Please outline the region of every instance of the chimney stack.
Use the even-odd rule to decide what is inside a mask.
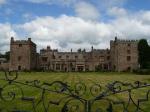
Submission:
[[[94,47],[93,49],[93,45],[91,48],[91,51],[93,51]]]
[[[115,42],[118,40],[116,35],[115,40]]]
[[[51,50],[50,46],[47,46],[47,50]]]
[[[14,37],[11,37],[11,42],[14,42]]]
[[[31,38],[28,38],[28,41],[31,41]]]

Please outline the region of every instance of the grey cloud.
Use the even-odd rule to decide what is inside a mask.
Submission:
[[[6,3],[6,0],[0,0],[0,5],[2,5]]]
[[[109,47],[109,41],[114,38],[117,34],[120,38],[125,39],[135,39],[144,38],[142,37],[149,39],[150,31],[150,27],[149,25],[145,25],[140,21],[145,21],[143,20],[138,20],[136,15],[134,18],[127,15],[127,17],[122,18],[119,16],[114,20],[110,23],[96,22],[89,21],[78,17],[74,17],[63,15],[57,18],[49,17],[42,17],[22,25],[22,29],[29,32],[30,36],[35,40],[40,40],[41,44],[42,42],[44,47],[47,43],[43,40],[50,40],[53,45],[54,46],[63,49],[69,49],[72,44],[72,48],[75,47],[82,47],[84,46],[86,48],[93,45],[97,46],[99,48]],[[48,25],[44,23],[49,23]],[[57,40],[58,41],[53,41],[53,40]]]
[[[9,50],[9,45],[11,36],[13,36],[17,38],[17,36],[16,32],[15,32],[10,24],[0,24],[0,30],[1,28],[0,33],[0,52],[5,52],[3,51]]]
[[[100,13],[97,8],[93,5],[89,3],[85,2],[80,2],[75,5],[75,10],[77,17],[80,17],[86,20],[99,20],[100,18]]]
[[[96,48],[108,48],[109,46],[109,41],[113,39],[116,35],[117,34],[119,38],[124,39],[136,39],[145,38],[149,40],[150,42],[150,25],[145,23],[150,15],[147,11],[143,11],[142,14],[137,13],[133,15],[126,11],[125,17],[117,16],[117,14],[115,19],[108,23],[103,22],[99,21],[91,21],[76,17],[64,15],[61,16],[56,18],[48,16],[46,17],[39,17],[31,21],[16,26],[22,33],[23,34],[27,33],[32,39],[36,44],[37,42],[38,49],[40,49],[47,46],[47,45],[51,45],[52,48],[57,48],[62,50],[66,50],[82,48],[90,49],[92,45]],[[0,24],[1,31],[0,32],[0,46],[3,46],[7,46],[9,42],[12,35],[17,37],[18,33],[15,32],[13,27],[9,24]],[[6,44],[5,45],[1,42],[6,42]],[[7,49],[5,48],[0,48],[3,49]]]

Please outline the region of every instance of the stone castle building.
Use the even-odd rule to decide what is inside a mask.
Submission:
[[[124,71],[131,71],[138,68],[138,41],[134,40],[118,40],[117,37],[113,40],[110,41],[110,49],[95,49],[91,46],[91,51],[86,52],[85,48],[84,50],[79,49],[76,53],[71,50],[70,52],[60,52],[56,49],[51,49],[50,45],[45,49],[41,49],[39,54],[37,53],[36,48],[36,44],[31,41],[31,38],[28,38],[28,40],[15,40],[12,36],[11,40],[10,45],[10,64],[9,69],[12,70],[31,70],[38,69],[42,70],[59,71],[94,71],[98,70],[105,71],[119,71],[117,72]]]
[[[37,57],[36,48],[36,44],[31,41],[31,38],[28,38],[28,40],[16,40],[15,42],[14,38],[11,38],[10,47],[10,61],[9,70],[31,70],[36,69],[37,65]]]

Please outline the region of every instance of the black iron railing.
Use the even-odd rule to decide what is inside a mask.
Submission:
[[[89,89],[85,84],[81,82],[74,84],[74,86],[70,86],[69,84],[59,81],[55,81],[51,83],[41,82],[39,80],[27,81],[18,81],[18,72],[15,72],[15,74],[11,72],[5,72],[5,78],[1,80],[0,87],[0,112],[6,112],[4,111],[13,112],[67,112],[148,112],[148,109],[144,110],[142,107],[146,108],[145,105],[150,105],[146,102],[149,100],[149,95],[150,91],[149,88],[150,84],[144,83],[137,81],[133,84],[129,83],[125,83],[118,81],[108,84],[104,87],[98,84],[93,84]],[[138,95],[140,91],[145,91],[142,98],[135,98],[136,94]],[[32,89],[35,94],[37,95],[32,94]],[[23,102],[23,104],[21,103],[17,103],[19,102]],[[31,92],[30,94],[28,93]]]

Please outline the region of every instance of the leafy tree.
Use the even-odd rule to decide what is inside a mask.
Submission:
[[[139,58],[140,68],[142,69],[146,69],[150,68],[150,45],[149,47],[148,43],[146,39],[141,39],[138,44]]]
[[[78,52],[81,52],[82,51],[80,47],[78,50]]]
[[[0,54],[0,58],[6,58],[8,62],[10,58],[10,51],[7,52],[4,53],[6,54]]]
[[[10,60],[10,51],[9,51],[5,53],[5,58],[8,60]]]

